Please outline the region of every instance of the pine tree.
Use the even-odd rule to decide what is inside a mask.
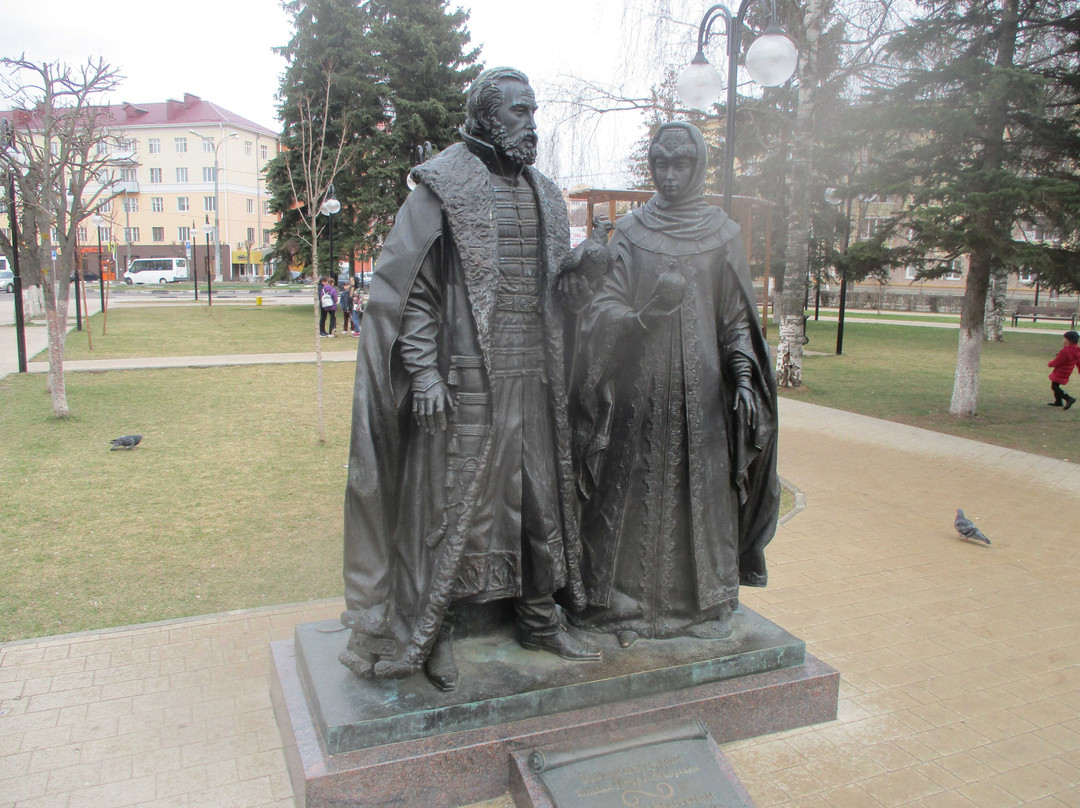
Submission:
[[[868,130],[874,133],[873,152],[881,161],[875,172],[876,190],[904,197],[908,206],[893,220],[891,231],[910,233],[910,243],[892,251],[894,262],[921,262],[922,277],[935,277],[954,270],[953,260],[967,256],[968,269],[950,414],[971,416],[976,412],[979,368],[988,288],[995,272],[1029,267],[1046,284],[1060,288],[1080,289],[1080,251],[1076,240],[1080,221],[1080,71],[1077,67],[1077,39],[1080,34],[1080,15],[1068,0],[992,0],[938,0],[921,3],[923,16],[894,38],[889,47],[905,68],[899,83],[868,98]],[[1027,241],[1022,232],[1035,226],[1058,234],[1050,243]]]

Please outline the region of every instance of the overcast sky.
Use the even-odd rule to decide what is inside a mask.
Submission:
[[[126,77],[112,101],[138,103],[161,101],[192,93],[278,132],[275,97],[285,62],[271,48],[288,43],[292,24],[277,0],[189,0],[176,6],[123,0],[95,4],[80,0],[50,0],[46,3],[5,1],[0,33],[0,55],[78,63],[90,56],[102,56]],[[462,0],[461,5],[472,10],[469,28],[487,66],[507,64],[524,70],[538,87],[570,72],[609,84],[625,77],[623,12],[634,0],[538,0],[533,5],[511,4],[503,0]],[[610,166],[621,166],[629,145],[643,130],[639,115],[626,115],[616,131],[602,132],[598,147],[604,154],[599,161]],[[647,84],[659,81],[662,68],[658,68]],[[690,20],[700,14],[693,4]]]

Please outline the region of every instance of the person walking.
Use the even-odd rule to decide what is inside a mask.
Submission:
[[[1077,331],[1071,330],[1064,333],[1064,343],[1062,348],[1055,357],[1047,365],[1053,369],[1049,376],[1054,399],[1048,406],[1062,407],[1066,410],[1070,409],[1077,400],[1062,389],[1068,381],[1074,367],[1080,367],[1080,335]]]
[[[352,330],[350,325],[352,306],[352,283],[345,283],[341,288],[339,293],[338,308],[342,317],[343,334],[352,336]]]
[[[355,337],[359,337],[360,326],[360,322],[363,311],[363,294],[358,277],[354,275],[350,283],[349,290],[351,303],[349,314],[351,325],[351,335]]]
[[[320,280],[320,336],[334,338],[336,330],[336,312],[339,296],[338,291],[330,279],[323,276]],[[329,318],[329,332],[326,327],[327,318]]]

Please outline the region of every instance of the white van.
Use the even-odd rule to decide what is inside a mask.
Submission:
[[[148,258],[132,260],[123,280],[129,285],[138,284],[161,284],[184,281],[188,279],[188,262],[186,258]]]

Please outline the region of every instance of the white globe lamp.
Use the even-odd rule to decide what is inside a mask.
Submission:
[[[692,61],[685,69],[679,77],[677,88],[680,99],[690,108],[706,110],[719,101],[721,93],[724,87],[724,82],[718,71],[710,64],[700,50]]]
[[[746,53],[745,66],[750,78],[756,83],[763,86],[774,87],[782,85],[794,75],[797,66],[798,52],[794,42],[773,22],[764,33],[751,44]]]

